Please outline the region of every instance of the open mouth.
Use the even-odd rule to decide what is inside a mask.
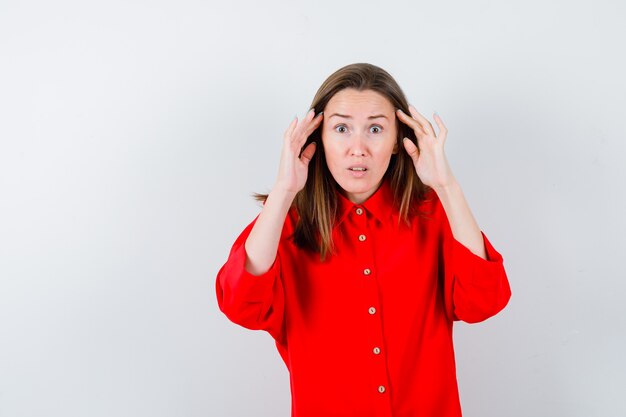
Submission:
[[[366,171],[367,169],[368,168],[360,167],[352,167],[347,169],[350,169],[348,170],[355,171]]]

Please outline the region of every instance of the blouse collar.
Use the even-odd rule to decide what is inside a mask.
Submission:
[[[340,192],[337,192],[338,202],[337,212],[338,214],[337,225],[342,222],[351,210],[355,210],[360,207],[364,208],[367,212],[372,214],[377,219],[382,222],[385,222],[389,220],[394,211],[394,206],[393,195],[390,184],[388,179],[384,179],[380,186],[366,201],[361,204],[356,204],[352,202]]]

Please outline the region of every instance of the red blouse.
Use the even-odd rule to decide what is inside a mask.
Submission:
[[[415,217],[410,227],[398,220],[399,214],[392,206],[391,189],[386,181],[364,204],[354,204],[339,194],[338,219],[332,232],[336,253],[321,263],[318,254],[300,249],[290,240],[297,218],[295,209],[291,209],[285,221],[275,262],[265,274],[256,277],[244,269],[246,255],[244,245],[254,223],[249,224],[234,243],[228,259],[217,275],[216,286],[219,307],[230,320],[246,328],[267,330],[273,337],[280,354],[289,370],[292,399],[292,416],[299,417],[391,417],[461,417],[456,375],[452,333],[453,321],[479,322],[493,316],[506,306],[511,294],[502,258],[482,233],[488,260],[480,258],[454,239],[443,207],[433,190],[421,204],[421,210],[430,213],[427,217]]]

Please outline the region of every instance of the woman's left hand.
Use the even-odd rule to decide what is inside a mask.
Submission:
[[[434,119],[439,128],[439,132],[438,137],[435,133],[433,127],[429,121],[418,112],[413,106],[409,106],[411,116],[405,114],[402,110],[398,109],[396,114],[400,121],[412,128],[417,139],[417,147],[409,138],[404,138],[403,143],[405,149],[412,159],[418,176],[423,183],[435,189],[448,187],[456,182],[444,153],[444,145],[448,131],[440,117],[435,113]]]

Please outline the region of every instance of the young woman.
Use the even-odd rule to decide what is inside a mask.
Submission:
[[[397,82],[383,69],[369,64],[352,64],[338,70],[321,85],[304,120],[294,119],[285,132],[278,176],[269,195],[259,197],[265,202],[259,216],[237,237],[227,261],[217,275],[216,286],[219,307],[231,321],[247,328],[269,331],[290,373],[293,417],[351,416],[436,417],[461,417],[453,349],[452,326],[455,319],[473,323],[488,319],[506,306],[511,293],[501,257],[478,226],[444,155],[447,128],[437,114],[438,135],[429,121],[409,105]]]

